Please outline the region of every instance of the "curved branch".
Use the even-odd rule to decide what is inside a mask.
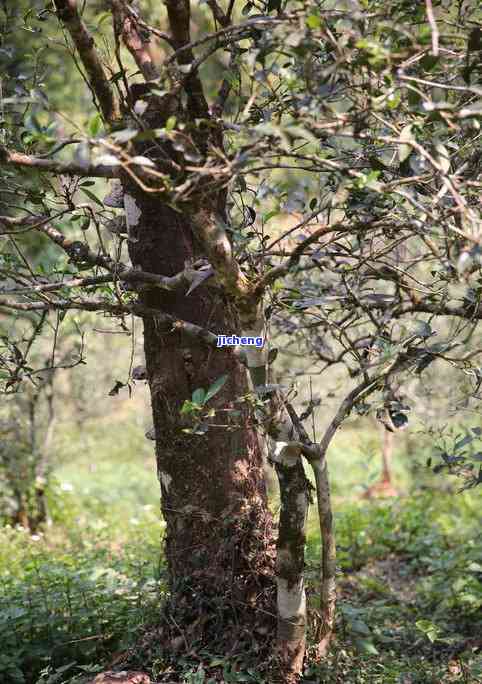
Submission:
[[[193,48],[220,37],[225,36],[231,33],[237,34],[258,26],[282,23],[283,19],[272,17],[254,17],[240,24],[226,27],[189,43],[179,46],[173,54],[166,60],[166,64],[169,64],[178,59],[181,54],[186,51],[192,51]]]
[[[352,226],[344,226],[341,224],[331,225],[325,223],[299,243],[288,258],[286,263],[275,267],[268,271],[258,282],[256,288],[256,292],[260,294],[271,284],[278,278],[287,275],[292,267],[297,264],[305,249],[322,237],[334,232],[343,233],[350,232],[356,229]]]

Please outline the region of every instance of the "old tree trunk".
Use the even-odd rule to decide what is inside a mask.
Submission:
[[[273,598],[272,583],[271,518],[268,510],[261,455],[257,434],[244,420],[226,418],[228,413],[219,413],[208,422],[213,424],[204,435],[185,433],[190,424],[180,412],[184,401],[190,399],[194,390],[208,387],[221,376],[228,375],[226,383],[209,405],[235,408],[234,400],[248,392],[247,373],[229,350],[214,350],[171,328],[159,326],[152,318],[145,318],[144,343],[156,442],[157,465],[162,494],[162,511],[167,527],[165,549],[172,599],[170,609],[186,634],[187,646],[199,639],[214,646],[217,652],[230,650],[240,638],[272,630]],[[183,270],[185,263],[201,256],[188,219],[161,203],[156,197],[131,188],[139,211],[137,226],[131,226],[130,254],[134,265],[156,274],[173,275]],[[202,285],[189,295],[149,290],[140,296],[144,304],[220,333],[232,333],[239,329],[235,310],[218,290]]]

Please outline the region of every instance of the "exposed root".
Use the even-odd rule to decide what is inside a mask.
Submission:
[[[179,578],[173,584],[173,590],[160,608],[158,623],[147,628],[137,644],[128,654],[123,667],[141,667],[150,671],[157,682],[183,682],[180,668],[186,665],[186,661],[199,664],[213,659],[226,659],[264,670],[269,668],[273,659],[274,639],[276,632],[276,590],[274,580],[274,550],[270,518],[264,527],[259,525],[259,511],[253,511],[252,520],[248,516],[236,521],[226,519],[219,523],[218,551],[209,567],[201,566],[188,577]],[[260,531],[253,533],[250,522]]]

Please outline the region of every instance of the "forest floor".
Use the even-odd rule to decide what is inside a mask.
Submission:
[[[321,665],[306,659],[304,684],[433,684],[482,682],[482,573],[480,492],[456,493],[457,483],[417,469],[401,444],[394,458],[395,479],[401,492],[397,498],[367,502],[361,495],[379,474],[377,431],[355,426],[341,434],[334,447],[331,473],[338,545],[339,595],[336,639],[330,657]],[[159,494],[150,444],[139,451],[137,430],[127,425],[115,434],[116,449],[112,444],[112,432],[94,423],[87,429],[73,428],[57,444],[59,461],[50,498],[51,526],[33,538],[21,529],[0,528],[0,682],[7,684],[79,684],[106,667],[120,663],[142,629],[155,621],[163,588],[164,571],[158,545],[164,529],[158,511]],[[200,663],[185,658],[179,664],[185,684],[207,684],[211,682],[266,682],[236,656],[226,660],[212,652]],[[310,613],[316,615],[318,600],[316,587],[320,547],[315,511],[311,511],[306,555]],[[160,679],[167,666],[161,659],[153,659],[151,674]],[[276,512],[276,493],[271,502]]]

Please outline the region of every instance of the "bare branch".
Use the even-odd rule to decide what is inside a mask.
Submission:
[[[98,99],[105,120],[110,123],[119,118],[120,114],[119,105],[105,72],[96,49],[94,40],[88,31],[78,12],[76,0],[54,0],[58,16],[68,31],[75,45],[88,76],[90,85]]]
[[[207,0],[207,3],[210,8],[215,19],[222,27],[227,27],[230,22],[229,17],[224,13],[222,9],[218,4],[216,0]]]
[[[202,273],[203,281],[214,275],[212,269],[202,272],[196,270],[187,269],[173,276],[164,276],[153,273],[130,269],[117,273],[81,278],[75,278],[70,280],[36,284],[31,283],[22,287],[0,290],[0,294],[14,295],[41,292],[49,292],[67,288],[91,287],[108,283],[116,280],[132,284],[138,284],[147,288],[155,288],[170,291],[186,290],[199,278],[199,274]],[[124,264],[116,264],[118,268]]]
[[[349,232],[353,230],[353,226],[345,226],[341,224],[332,225],[324,224],[310,235],[300,242],[289,257],[286,263],[275,267],[270,270],[261,278],[256,287],[256,292],[260,294],[272,283],[278,278],[287,275],[292,267],[298,262],[306,248],[324,236],[334,232]]]
[[[73,162],[64,162],[22,154],[0,146],[0,165],[9,165],[18,167],[31,168],[62,175],[70,175],[82,177],[117,178],[119,175],[119,167],[101,164],[81,164]]]
[[[142,317],[151,317],[158,323],[167,327],[165,334],[180,332],[191,338],[217,349],[217,335],[202,327],[152,308],[136,303],[115,304],[100,300],[89,300],[85,299],[73,300],[58,299],[50,301],[20,302],[7,298],[0,297],[0,307],[21,311],[47,311],[52,310],[65,311],[74,310],[92,312],[101,312],[113,315],[133,314]],[[223,351],[234,351],[229,349]]]
[[[177,47],[175,52],[166,61],[167,65],[178,59],[181,54],[187,51],[192,51],[192,49],[217,38],[231,34],[241,34],[253,28],[265,25],[278,24],[282,22],[282,19],[271,17],[254,17],[246,21],[237,25],[226,27],[189,43]],[[239,40],[240,36],[235,39]]]
[[[115,263],[110,257],[99,254],[95,254],[85,243],[79,241],[75,241],[68,238],[54,227],[49,224],[41,224],[36,226],[36,230],[43,233],[64,250],[69,255],[72,260],[88,264],[92,266],[99,266],[110,271],[114,269],[125,268],[124,265]]]
[[[121,36],[124,43],[136,62],[146,81],[156,80],[159,76],[159,72],[153,61],[149,48],[149,39],[146,31],[141,28],[138,21],[128,9],[124,0],[110,0],[114,19],[114,28],[116,36]]]
[[[426,10],[427,18],[431,28],[432,34],[432,53],[436,58],[439,54],[439,33],[434,14],[433,9],[432,0],[426,0]]]
[[[173,48],[173,41],[171,36],[165,32],[160,30],[144,21],[132,6],[126,4],[126,10],[129,15],[133,18],[138,26],[143,29],[148,33],[154,35],[160,39],[166,41]]]
[[[175,57],[180,65],[188,65],[194,62],[194,57],[191,47],[188,47],[190,42],[190,0],[165,0],[171,32],[173,39],[173,44],[176,50]],[[196,117],[205,118],[209,118],[209,111],[199,76],[194,71],[186,77],[185,90],[188,96],[190,103],[192,112]],[[182,54],[179,54],[179,49],[183,47]]]
[[[24,295],[42,292],[52,292],[61,289],[68,288],[87,287],[105,284],[114,281],[114,275],[105,275],[82,278],[76,278],[68,280],[37,284],[31,283],[22,287],[4,288],[0,290],[0,295]]]

